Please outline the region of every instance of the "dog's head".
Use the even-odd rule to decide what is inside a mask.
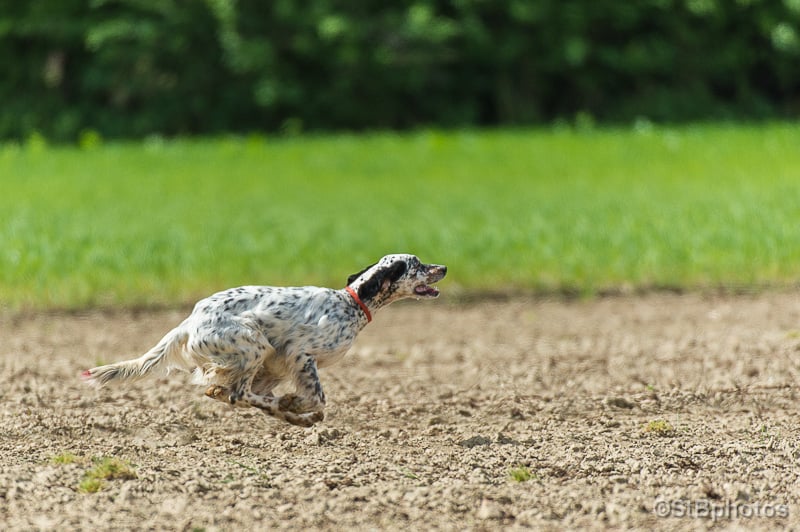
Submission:
[[[410,298],[426,299],[439,297],[439,290],[431,285],[445,277],[448,268],[444,265],[424,264],[415,256],[408,254],[394,254],[385,256],[378,262],[349,277],[347,281],[348,285],[358,293],[359,298],[372,308],[379,308],[399,299]]]

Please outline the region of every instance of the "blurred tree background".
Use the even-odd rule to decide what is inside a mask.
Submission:
[[[36,133],[67,142],[88,131],[108,138],[258,131],[356,130],[369,129],[535,124],[582,117],[603,122],[626,122],[641,117],[657,121],[787,118],[800,115],[800,0],[360,0],[0,0],[0,138],[23,138]]]

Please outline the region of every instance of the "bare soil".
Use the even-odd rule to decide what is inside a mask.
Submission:
[[[432,529],[564,528],[693,530],[698,528],[769,529],[800,526],[800,430],[797,419],[800,361],[800,293],[765,293],[745,296],[651,294],[575,301],[529,299],[455,304],[446,300],[397,304],[379,313],[341,364],[321,371],[328,400],[325,421],[310,429],[291,427],[252,410],[236,409],[208,399],[181,373],[99,393],[84,386],[78,375],[85,367],[140,355],[186,315],[187,310],[102,312],[0,316],[0,398],[0,518],[4,530],[75,530]],[[96,458],[113,456],[130,463],[138,478],[105,480],[101,490],[90,494],[78,488]],[[77,459],[61,464],[68,452]]]

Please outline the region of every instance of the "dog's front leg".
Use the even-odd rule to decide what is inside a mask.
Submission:
[[[295,394],[286,394],[279,399],[279,408],[283,411],[295,413],[322,412],[326,402],[325,395],[320,382],[315,358],[308,354],[301,354],[294,357],[293,379],[296,386]]]
[[[235,406],[244,407],[254,407],[258,408],[269,415],[297,426],[308,427],[324,419],[324,415],[321,409],[317,411],[312,411],[296,412],[282,408],[278,398],[274,397],[270,394],[266,395],[258,395],[251,392],[246,392],[243,397],[235,402]],[[213,399],[219,400],[226,403],[230,403],[229,398],[230,391],[224,387],[213,385],[206,390],[205,395]]]

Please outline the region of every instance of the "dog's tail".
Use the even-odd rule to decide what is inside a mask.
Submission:
[[[174,368],[188,369],[186,359],[182,356],[187,340],[187,334],[178,327],[171,331],[154,347],[139,358],[97,367],[83,371],[81,376],[90,386],[102,387],[112,381],[125,380],[137,380],[147,376],[151,373],[163,374]]]

